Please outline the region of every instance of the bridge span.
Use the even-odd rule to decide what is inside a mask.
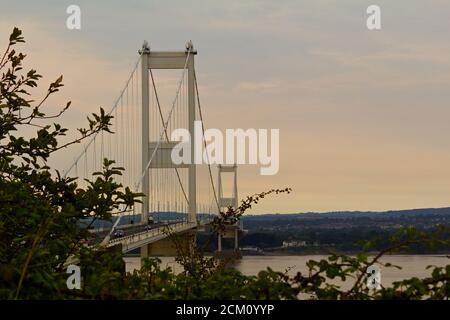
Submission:
[[[215,185],[208,152],[206,152],[206,165],[197,164],[194,160],[196,147],[194,138],[190,145],[190,163],[174,163],[170,155],[180,141],[174,141],[170,139],[172,131],[181,128],[188,130],[191,136],[194,136],[195,122],[200,120],[202,124],[202,144],[207,144],[204,131],[205,126],[202,113],[194,61],[197,52],[189,40],[184,51],[152,51],[146,41],[139,52],[139,57],[123,89],[108,114],[112,116],[111,131],[96,134],[85,144],[81,153],[64,172],[64,176],[71,175],[77,177],[80,184],[86,183],[85,179],[94,177],[95,173],[101,171],[104,157],[115,161],[117,166],[125,169],[118,179],[124,188],[129,188],[144,195],[140,208],[132,208],[133,215],[140,215],[140,223],[127,229],[120,222],[127,208],[118,208],[112,215],[118,218],[110,228],[97,233],[101,245],[107,247],[120,246],[123,253],[140,248],[141,256],[173,254],[173,247],[168,239],[170,234],[178,234],[193,240],[198,229],[209,222],[197,219],[200,212],[212,215],[217,214],[229,206],[237,207],[237,189],[236,166],[218,166],[218,190]],[[162,105],[153,72],[161,69],[181,71],[173,103],[167,106]],[[179,213],[186,217],[186,221],[177,221],[164,224],[147,225],[148,218],[151,212],[172,213]],[[232,196],[225,198],[222,193],[222,173],[234,173],[234,186]],[[222,238],[235,238],[235,248],[238,248],[238,224],[223,234],[218,236],[218,252],[222,247]],[[115,238],[114,232],[122,229],[127,231]],[[206,169],[202,176],[201,168]]]

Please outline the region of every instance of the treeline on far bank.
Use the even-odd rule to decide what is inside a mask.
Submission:
[[[374,240],[375,249],[382,250],[389,245],[389,240],[396,231],[403,227],[413,227],[426,232],[433,232],[438,224],[450,226],[450,211],[446,208],[419,211],[410,212],[410,210],[382,213],[365,213],[360,215],[356,212],[349,213],[301,214],[290,215],[286,214],[244,217],[244,233],[241,234],[239,246],[247,249],[254,253],[257,248],[267,253],[294,253],[303,254],[326,253],[333,251],[346,253],[357,252],[361,249],[361,241]],[[422,245],[416,245],[411,247],[407,253],[425,254],[430,253],[449,253],[441,250],[434,250]],[[223,240],[223,247],[231,249],[233,245],[233,240]],[[209,236],[201,235],[197,238],[200,244],[205,244]],[[209,249],[215,249],[217,242],[210,239]],[[450,234],[443,234],[443,240],[450,238]]]

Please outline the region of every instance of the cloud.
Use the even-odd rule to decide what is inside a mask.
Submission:
[[[242,90],[248,90],[253,91],[266,90],[275,89],[280,87],[280,83],[276,81],[268,82],[270,81],[262,81],[260,82],[242,82],[238,83],[237,88],[237,89]]]

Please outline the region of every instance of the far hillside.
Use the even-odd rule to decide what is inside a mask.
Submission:
[[[353,211],[320,213],[270,214],[243,216],[243,227],[247,232],[242,236],[240,244],[245,247],[259,248],[265,252],[288,253],[323,253],[331,251],[350,252],[358,251],[360,247],[359,242],[363,240],[379,240],[379,249],[383,248],[387,243],[388,238],[400,228],[412,226],[420,230],[433,231],[437,225],[445,225],[450,226],[450,208],[433,208],[402,210],[379,212]],[[413,253],[434,253],[427,248],[416,247]]]

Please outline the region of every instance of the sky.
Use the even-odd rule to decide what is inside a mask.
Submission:
[[[22,28],[27,43],[20,48],[28,54],[26,66],[36,68],[44,77],[42,83],[49,83],[63,73],[65,88],[48,102],[50,110],[71,99],[72,107],[60,122],[70,128],[84,127],[86,115],[102,106],[109,109],[129,74],[143,40],[147,40],[154,50],[183,50],[187,40],[192,40],[197,51],[196,64],[206,125],[211,128],[280,128],[280,170],[276,176],[260,176],[258,166],[245,165],[239,168],[239,195],[243,196],[276,187],[291,187],[294,193],[264,200],[251,213],[286,213],[316,211],[383,210],[450,206],[450,2],[443,0],[418,1],[408,0],[386,1],[377,0],[243,1],[90,1],[72,0],[10,1],[0,0],[0,48],[6,47],[8,36],[14,26]],[[382,30],[369,31],[366,26],[366,9],[371,3],[381,6]],[[72,3],[81,7],[81,30],[67,30],[65,23],[67,18],[66,9]],[[64,151],[52,160],[56,167],[65,167],[72,158]]]

